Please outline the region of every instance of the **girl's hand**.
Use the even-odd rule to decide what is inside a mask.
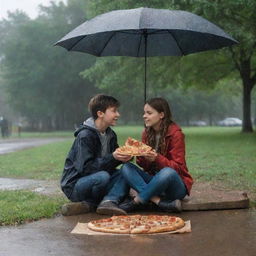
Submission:
[[[133,156],[128,155],[124,155],[119,153],[115,150],[113,153],[113,157],[117,160],[123,162],[127,162],[131,160]]]
[[[157,152],[154,150],[151,151],[144,154],[143,153],[143,157],[145,157],[145,159],[151,162],[154,162],[157,156]]]

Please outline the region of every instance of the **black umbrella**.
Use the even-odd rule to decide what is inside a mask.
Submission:
[[[88,53],[97,56],[122,56],[145,57],[145,72],[144,95],[144,100],[146,100],[146,88],[147,56],[180,56],[198,52],[230,46],[238,42],[217,26],[203,18],[189,12],[184,11],[160,9],[146,8],[136,8],[138,9],[117,10],[99,15],[85,22],[70,32],[55,44],[63,47],[70,51],[76,51]]]

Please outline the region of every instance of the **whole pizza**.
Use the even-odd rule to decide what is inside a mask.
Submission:
[[[147,152],[151,151],[152,149],[151,147],[145,144],[140,141],[137,140],[130,137],[128,137],[126,141],[124,146],[120,147],[117,149],[118,153],[125,155],[138,156],[142,155]]]
[[[110,233],[127,234],[148,234],[165,232],[174,231],[180,229],[185,226],[185,222],[180,218],[175,216],[161,215],[130,215],[128,216],[113,216],[110,218],[106,218],[92,221],[88,223],[88,228],[94,231]]]

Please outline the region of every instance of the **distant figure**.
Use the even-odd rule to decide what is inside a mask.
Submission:
[[[19,137],[21,137],[21,134],[22,124],[20,121],[17,125],[18,138]]]
[[[1,131],[2,138],[4,138],[8,137],[8,123],[7,119],[6,119],[2,117],[1,117],[0,121]]]

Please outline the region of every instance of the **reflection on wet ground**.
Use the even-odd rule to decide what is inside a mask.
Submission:
[[[48,220],[43,220],[28,224],[16,227],[4,227],[0,228],[1,243],[0,246],[1,255],[15,256],[23,254],[27,256],[33,255],[42,256],[48,255],[99,256],[114,256],[118,255],[127,256],[161,255],[190,256],[217,256],[221,255],[228,256],[254,256],[256,251],[256,211],[248,210],[227,210],[223,211],[209,211],[187,212],[178,215],[186,220],[191,220],[192,228],[192,232],[184,234],[152,235],[140,235],[136,236],[122,235],[106,235],[102,236],[74,235],[70,234],[71,231],[78,222],[86,222],[101,217],[94,213],[70,217],[58,217]]]

